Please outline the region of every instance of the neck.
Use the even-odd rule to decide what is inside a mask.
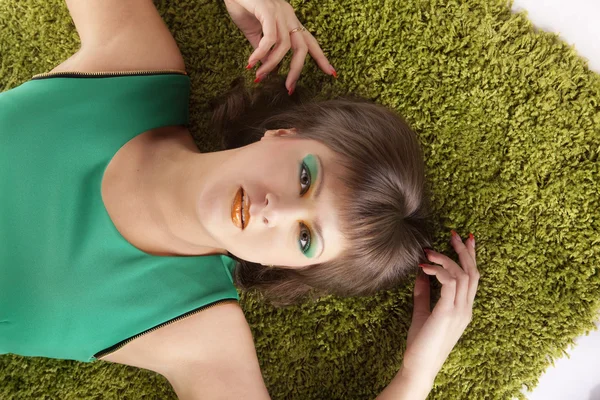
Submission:
[[[144,197],[148,214],[153,226],[156,226],[156,240],[169,254],[186,255],[225,254],[227,253],[205,228],[199,217],[197,203],[203,194],[203,190],[213,177],[212,171],[218,171],[220,166],[227,161],[230,151],[224,151],[208,153],[200,153],[196,147],[192,137],[187,132],[187,137],[183,136],[180,140],[173,140],[171,146],[163,146],[154,159],[144,184]]]

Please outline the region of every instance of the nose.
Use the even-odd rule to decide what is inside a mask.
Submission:
[[[280,197],[270,193],[265,196],[265,203],[261,213],[263,223],[269,227],[274,227],[291,221],[295,222],[303,220],[308,220],[314,211],[314,206],[308,200],[298,197]]]

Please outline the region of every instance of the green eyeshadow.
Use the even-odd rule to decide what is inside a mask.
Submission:
[[[304,164],[305,163],[309,170],[311,177],[311,185],[312,185],[316,182],[317,178],[318,170],[318,165],[317,160],[315,156],[311,154],[308,154],[303,160]]]
[[[318,165],[317,158],[313,154],[309,154],[303,158],[303,162],[306,166],[308,168],[311,179],[311,189],[317,180],[318,174]],[[310,240],[308,249],[302,253],[309,258],[314,257],[316,252],[318,236],[312,232],[309,227],[310,235]]]

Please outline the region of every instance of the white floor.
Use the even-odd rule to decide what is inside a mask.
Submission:
[[[527,10],[529,18],[538,29],[558,33],[563,40],[573,45],[579,54],[588,60],[590,69],[600,74],[600,0],[514,0],[513,11]],[[600,330],[596,330],[588,336],[581,337],[576,340],[577,346],[567,351],[571,358],[563,358],[555,361],[555,366],[547,369],[540,379],[539,385],[531,392],[522,391],[529,400],[600,400]],[[600,322],[596,325],[600,328]]]
[[[530,20],[537,28],[545,31],[558,33],[563,40],[572,45],[582,57],[588,59],[590,69],[600,73],[600,22],[600,0],[514,0],[513,11],[526,11]]]
[[[541,378],[538,385],[532,392],[522,391],[529,400],[600,400],[600,330],[596,330],[589,335],[576,338],[576,346],[568,351],[570,358],[562,358],[555,361],[555,366],[548,368]]]

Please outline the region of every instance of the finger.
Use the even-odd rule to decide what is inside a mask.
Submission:
[[[249,58],[249,64],[254,65],[257,61],[266,57],[272,47],[277,41],[277,25],[275,15],[271,9],[267,7],[259,9],[257,8],[257,12],[255,15],[261,24],[263,32],[263,36],[260,40],[258,46]]]
[[[305,62],[306,56],[308,53],[308,47],[305,42],[301,35],[301,32],[297,32],[292,35],[291,39],[292,43],[293,55],[290,65],[290,70],[287,77],[286,82],[286,89],[290,90],[294,87],[300,76]]]
[[[260,33],[256,33],[258,34],[249,34],[245,35],[246,39],[249,41],[253,48],[253,49],[257,49],[259,45],[260,41],[262,37]]]
[[[465,272],[469,275],[476,267],[476,263],[475,259],[471,254],[468,248],[468,244],[463,243],[462,238],[453,230],[451,231],[452,235],[450,241],[454,249],[459,257],[460,265]]]
[[[302,32],[305,34],[304,38],[308,46],[309,52],[311,56],[315,61],[319,67],[323,71],[329,75],[333,75],[331,68],[331,64],[323,52],[318,42],[310,32]]]
[[[456,292],[456,286],[457,282],[456,278],[452,277],[448,271],[441,267],[429,264],[419,264],[419,265],[427,275],[435,275],[438,280],[442,285],[441,293],[441,297],[437,304],[440,305],[451,308],[454,307],[454,303]]]
[[[259,62],[260,60],[260,65],[264,65],[267,61],[271,53],[271,51],[270,49],[266,56],[260,59]]]
[[[414,297],[413,304],[414,302],[413,313],[413,319],[417,318],[421,315],[430,315],[430,284],[428,276],[422,271],[418,272],[415,282],[414,291]]]
[[[257,49],[260,43],[260,41],[262,37],[262,33],[255,33],[253,34],[245,34],[245,36],[250,43],[252,45],[253,49]],[[268,52],[267,55],[259,60],[262,64],[267,59],[268,55]],[[246,68],[248,69],[254,67],[254,63],[249,67]]]
[[[462,306],[468,303],[469,286],[470,276],[458,264],[448,257],[442,254],[427,250],[424,251],[428,254],[428,259],[439,264],[453,276],[456,280],[456,291],[454,304],[457,306]],[[460,263],[473,263],[470,255],[465,253],[467,248],[459,248],[464,245],[456,232],[452,231],[453,238],[452,236],[451,242],[457,253],[462,252],[462,259],[459,253]]]
[[[465,271],[455,262],[444,254],[433,251],[433,250],[426,249],[424,250],[427,255],[427,259],[433,263],[441,265],[443,268],[449,272],[451,276],[456,277],[461,277],[462,275],[466,275]]]
[[[256,72],[257,78],[262,75],[270,72],[281,60],[287,53],[289,51],[291,43],[288,31],[287,32],[286,24],[281,20],[277,20],[277,27],[279,35],[279,41],[272,50],[265,63],[260,66]]]
[[[474,267],[468,271],[470,277],[467,298],[468,302],[472,305],[474,301],[478,287],[480,277],[480,273],[477,267],[476,255],[475,250],[475,239],[471,232],[470,237],[467,241],[466,246],[474,261]]]
[[[441,268],[448,272],[451,277],[455,279],[455,283],[454,306],[461,307],[467,304],[468,298],[468,293],[470,278],[455,262],[450,259],[449,262],[444,261]]]
[[[466,246],[469,252],[475,263],[475,267],[477,264],[476,254],[475,247],[475,239],[472,233],[470,233],[469,237],[466,242]]]
[[[476,296],[476,292],[477,292],[480,275],[478,271],[476,271],[473,276],[469,278],[469,284],[467,292],[467,299],[468,303],[472,305]]]

